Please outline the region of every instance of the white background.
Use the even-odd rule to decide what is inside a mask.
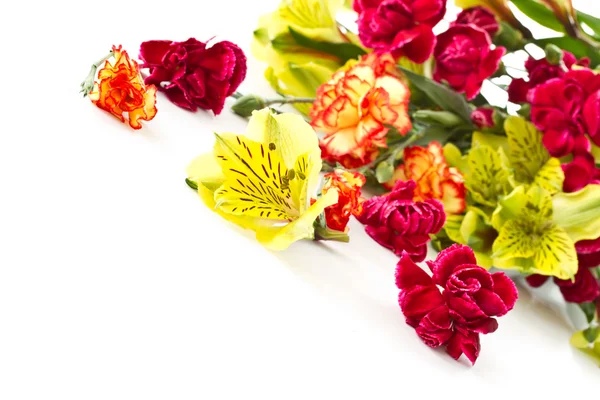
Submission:
[[[27,399],[378,399],[429,396],[484,398],[511,395],[592,395],[588,389],[598,389],[599,369],[568,345],[572,329],[565,318],[523,290],[514,311],[499,320],[500,330],[482,338],[482,353],[474,368],[425,346],[405,322],[399,309],[393,275],[396,257],[367,237],[359,223],[351,223],[352,244],[295,243],[288,251],[273,254],[256,244],[251,233],[236,228],[212,213],[184,183],[184,167],[193,157],[212,148],[213,131],[244,132],[246,122],[226,109],[219,118],[202,111],[193,114],[173,106],[160,93],[156,118],[136,132],[82,98],[77,91],[92,62],[107,52],[112,44],[121,44],[135,57],[141,41],[153,39],[184,40],[191,37],[234,41],[249,53],[249,74],[240,91],[272,94],[262,76],[264,66],[251,58],[248,45],[259,14],[275,9],[277,0],[168,1],[30,2],[3,6],[0,27],[2,38],[0,108],[0,400]],[[578,3],[593,12],[592,0]]]

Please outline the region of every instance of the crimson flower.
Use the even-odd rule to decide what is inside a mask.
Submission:
[[[452,25],[462,24],[465,25],[472,24],[484,30],[492,37],[498,32],[500,28],[499,24],[494,15],[490,10],[482,6],[476,6],[464,10],[459,13],[455,21]]]
[[[543,143],[553,157],[563,157],[574,152],[576,153],[585,152],[589,147],[588,136],[596,145],[600,145],[600,76],[588,69],[569,70],[561,77],[551,79],[529,91],[528,96],[531,102],[531,119],[535,126],[544,133]]]
[[[242,50],[233,43],[226,41],[216,43],[209,48],[206,43],[191,38],[184,42],[177,42],[166,40],[155,40],[143,42],[140,49],[140,57],[144,63],[142,67],[150,69],[150,74],[145,80],[145,84],[154,84],[160,88],[175,105],[191,111],[196,111],[198,107],[212,111],[216,116],[222,111],[226,98],[232,95],[246,76],[246,58]]]
[[[456,360],[463,354],[474,364],[479,355],[480,349],[479,334],[493,333],[499,327],[495,317],[503,316],[513,308],[518,296],[516,285],[502,272],[491,274],[477,264],[473,251],[467,246],[455,244],[439,253],[435,261],[426,262],[434,276],[429,276],[426,272],[414,263],[409,254],[403,253],[396,269],[396,285],[401,291],[399,295],[399,305],[406,319],[407,324],[415,328],[417,334],[425,344],[433,348],[445,345],[447,353]]]
[[[446,81],[455,91],[466,94],[467,99],[472,100],[480,91],[483,81],[493,75],[498,68],[500,61],[506,50],[502,47],[491,48],[492,42],[486,31],[474,25],[453,25],[445,32],[438,36],[434,52],[436,64],[433,75],[434,80],[439,82]]]
[[[417,202],[413,201],[416,184],[413,180],[404,181],[399,180],[389,194],[381,196],[376,196],[363,202],[363,213],[356,218],[366,226],[365,230],[377,243],[393,251],[396,255],[407,254],[417,262],[425,260],[427,252],[427,244],[430,239],[429,235],[438,233],[443,227],[445,220],[444,206],[439,201],[432,199]]]
[[[564,76],[565,72],[562,65],[552,65],[544,58],[537,60],[530,56],[525,63],[525,68],[528,73],[528,81],[520,78],[516,78],[512,80],[508,88],[509,100],[514,103],[523,103],[528,102],[528,94],[530,90],[551,79]],[[589,66],[590,60],[586,58],[579,60],[571,53],[567,51],[563,51],[563,64],[569,71],[575,65],[585,67]]]
[[[565,178],[563,184],[563,191],[566,193],[575,192],[584,188],[589,184],[600,184],[600,170],[596,166],[594,156],[588,152],[583,151],[574,155],[573,160],[568,163],[562,165]]]
[[[353,4],[354,10],[359,13],[358,24],[359,36],[362,42],[366,46],[382,52],[392,52],[395,57],[403,55],[417,63],[423,63],[429,58],[433,50],[436,40],[432,29],[444,16],[446,9],[446,0],[355,0]]]

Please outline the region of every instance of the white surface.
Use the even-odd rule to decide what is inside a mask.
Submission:
[[[396,257],[369,239],[356,221],[351,224],[352,245],[299,242],[283,253],[271,253],[256,244],[250,232],[239,230],[208,210],[184,182],[184,167],[194,156],[211,148],[214,131],[244,132],[246,122],[225,110],[218,119],[203,111],[193,114],[177,108],[159,94],[157,117],[137,133],[80,97],[77,87],[93,61],[119,42],[135,57],[140,42],[151,39],[217,38],[232,40],[247,50],[258,14],[272,10],[277,1],[170,1],[160,2],[72,3],[46,2],[13,7],[0,31],[8,44],[3,48],[0,134],[0,400],[27,399],[354,399],[408,398],[415,395],[480,398],[528,392],[536,395],[585,393],[598,386],[598,369],[569,346],[570,329],[564,319],[523,292],[513,312],[499,320],[500,330],[482,338],[482,353],[473,369],[423,345],[405,321],[397,305],[393,274]],[[262,77],[263,67],[249,55],[249,73],[241,91],[271,93]]]

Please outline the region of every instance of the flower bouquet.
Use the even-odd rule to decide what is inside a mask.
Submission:
[[[267,64],[264,76],[279,96],[274,97],[236,92],[246,73],[246,56],[235,43],[157,40],[141,43],[139,65],[119,47],[94,65],[81,89],[96,105],[123,119],[126,111],[132,128],[155,117],[157,90],[182,109],[193,111],[199,108],[221,114],[228,96],[235,99],[231,110],[250,121],[245,134],[216,133],[213,150],[194,159],[187,168],[187,184],[198,192],[205,204],[228,221],[255,232],[257,240],[269,249],[282,250],[300,239],[350,241],[348,222],[352,215],[362,223],[368,236],[400,257],[395,272],[399,304],[407,322],[428,347],[442,347],[456,360],[463,354],[474,364],[480,352],[479,335],[493,332],[499,327],[496,318],[510,312],[518,298],[516,286],[503,271],[513,271],[531,286],[556,285],[567,303],[577,304],[588,325],[573,335],[571,344],[600,361],[600,71],[600,19],[576,10],[569,0],[456,0],[460,13],[451,13],[445,0],[282,0],[278,9],[264,15],[253,33],[252,54]],[[527,28],[535,22],[555,32],[553,37],[538,38]],[[432,245],[440,254],[420,267]]]

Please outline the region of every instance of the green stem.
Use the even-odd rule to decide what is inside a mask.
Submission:
[[[265,106],[270,106],[276,104],[283,105],[283,104],[306,103],[310,103],[310,104],[314,103],[315,99],[314,98],[294,97],[284,97],[286,98],[274,99],[265,99]]]
[[[230,96],[236,99],[238,99],[244,96],[243,95],[241,92],[237,91],[235,92]]]
[[[92,65],[89,73],[85,80],[81,83],[80,87],[84,97],[88,95],[89,92],[93,89],[94,83],[95,78],[97,70],[103,63],[114,55],[112,49],[109,53],[94,63]]]

